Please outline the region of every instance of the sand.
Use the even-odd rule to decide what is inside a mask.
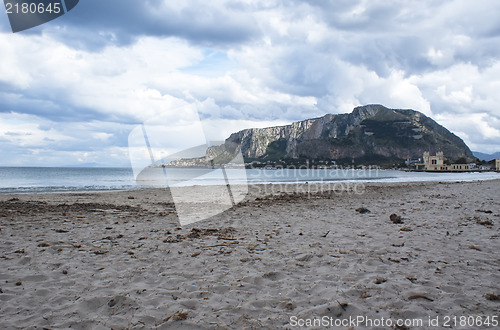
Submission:
[[[500,316],[500,190],[498,181],[453,183],[372,183],[353,189],[329,191],[317,185],[251,186],[249,195],[243,202],[221,214],[187,226],[180,226],[167,190],[157,189],[115,192],[20,195],[0,195],[0,323],[2,329],[59,328],[85,329],[135,329],[290,328],[319,319],[333,322],[362,316],[376,322],[383,319],[422,320],[423,326],[398,327],[402,329],[436,329],[427,320],[439,318],[439,329],[447,317],[480,316],[485,319]],[[454,329],[472,329],[480,327],[458,325]],[[354,328],[351,323],[332,328]],[[375,324],[369,328],[391,329]],[[355,324],[357,329],[366,328],[361,324]]]

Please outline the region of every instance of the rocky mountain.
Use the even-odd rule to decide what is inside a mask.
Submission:
[[[496,159],[500,159],[500,152],[496,152],[492,154],[488,154],[475,151],[473,151],[473,156],[481,160],[490,161]]]
[[[371,164],[402,161],[408,158],[415,159],[422,157],[423,152],[428,151],[432,153],[443,151],[446,158],[452,161],[462,157],[473,158],[472,152],[460,138],[422,113],[412,110],[390,109],[380,105],[357,106],[350,114],[328,114],[323,117],[296,122],[289,125],[265,128],[246,129],[232,134],[222,146],[209,148],[206,158],[216,163],[227,162],[235,151],[241,151],[246,162],[257,160],[261,161],[298,160],[302,159],[317,160],[331,160]]]

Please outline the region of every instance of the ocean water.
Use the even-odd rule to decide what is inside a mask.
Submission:
[[[132,170],[128,168],[75,168],[37,167],[0,167],[0,193],[46,192],[85,191],[113,190],[132,189],[137,188],[133,175]]]
[[[25,167],[0,167],[0,193],[57,192],[66,192],[139,189],[153,187],[205,185],[238,184],[288,183],[311,182],[336,182],[340,181],[359,182],[405,182],[428,181],[467,181],[500,179],[500,173],[489,172],[479,173],[432,173],[369,169],[363,170],[343,169],[278,169],[274,170],[254,169],[226,169],[223,173],[221,169],[171,168],[167,169],[157,168],[149,169],[140,175],[136,182],[131,168],[71,168]]]

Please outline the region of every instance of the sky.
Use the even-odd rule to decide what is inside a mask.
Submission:
[[[500,1],[492,0],[473,1],[331,0],[303,1],[297,0],[187,1],[149,0],[82,0],[73,10],[55,20],[26,31],[12,33],[6,13],[0,12],[0,166],[68,166],[89,164],[103,166],[129,166],[129,134],[142,123],[161,123],[179,128],[188,121],[201,120],[206,140],[223,140],[232,133],[245,128],[274,126],[333,113],[349,113],[356,105],[381,104],[391,108],[410,108],[424,113],[463,139],[472,150],[488,153],[500,151]],[[178,141],[170,135],[165,144],[175,145]]]

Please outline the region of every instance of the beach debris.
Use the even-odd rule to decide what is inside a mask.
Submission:
[[[403,242],[404,243],[395,244],[397,243],[392,244],[392,246],[397,247],[404,247],[405,243]]]
[[[21,286],[22,284],[22,282],[20,281],[18,281],[14,284],[17,286]]]
[[[393,213],[393,214],[389,215],[391,216],[389,217],[392,222],[396,224],[400,224],[403,223],[401,216],[398,215]]]
[[[359,207],[361,208],[356,209],[356,213],[357,212],[361,214],[364,214],[372,212],[370,210],[364,207]]]
[[[218,235],[217,239],[222,240],[236,241],[237,239],[232,237],[228,237],[223,234],[219,234],[219,237]],[[269,235],[269,238],[272,238],[272,235]],[[266,235],[267,237],[267,234]]]
[[[412,276],[408,276],[406,277],[410,282],[415,283],[417,282],[417,278]]]
[[[489,227],[493,226],[493,222],[489,219],[483,220],[478,219],[477,218],[476,223],[484,226]]]
[[[283,307],[281,308],[287,309],[291,311],[293,311],[296,307],[293,303],[289,302],[282,302],[280,305]]]
[[[378,277],[377,277],[374,282],[376,284],[381,284],[387,282],[387,279],[386,278]]]
[[[236,231],[236,229],[232,227],[228,227],[217,229],[219,228],[206,228],[202,229],[194,227],[190,230],[192,231],[186,236],[189,238],[201,238],[202,236],[217,235],[218,235],[218,239],[231,240],[237,240],[232,237],[232,236]]]
[[[304,262],[309,261],[314,257],[314,256],[310,254],[307,254],[303,256],[296,259],[298,261]]]
[[[164,323],[172,319],[176,321],[184,320],[188,318],[188,312],[184,312],[178,311],[168,316],[162,320],[162,323]]]
[[[110,251],[102,250],[96,250],[92,252],[97,255],[102,255],[107,253]]]
[[[200,232],[201,234],[201,229],[195,227],[193,228],[192,228],[190,233],[186,236],[189,238],[199,238],[201,236]]]
[[[178,235],[175,237],[174,237],[171,235],[170,235],[164,240],[162,241],[165,243],[176,243],[181,242],[184,237],[182,235]]]
[[[395,263],[400,263],[400,260],[394,259],[390,257],[389,256],[388,260]]]
[[[364,299],[371,297],[373,296],[366,291],[364,291],[360,294],[359,298]]]
[[[211,245],[201,246],[201,248],[205,248],[220,247],[227,247],[234,244],[239,244],[239,242],[238,241],[234,241],[232,242],[223,243],[219,244]],[[258,251],[261,251],[266,250],[264,249],[260,250]]]
[[[131,200],[135,199],[135,197],[133,196],[128,196],[128,199]]]
[[[400,231],[405,231],[407,232],[412,231],[414,230],[406,226],[404,226],[400,228]]]
[[[424,299],[432,302],[433,301],[435,300],[433,299],[428,297],[424,294],[415,294],[411,295],[407,298],[410,300],[420,299]]]
[[[476,246],[471,244],[471,245],[468,246],[469,249],[477,250],[478,251],[482,251],[480,248]]]
[[[25,250],[24,249],[21,249],[17,250],[13,253],[17,253],[24,254],[25,252]]]
[[[66,217],[69,213],[77,213],[73,218],[80,219],[85,219],[88,217],[82,213],[93,212],[101,213],[105,211],[118,212],[118,213],[131,215],[135,214],[146,214],[150,212],[137,206],[122,205],[93,203],[79,203],[69,204],[65,203],[61,204],[50,204],[44,201],[29,201],[13,200],[9,202],[4,202],[0,201],[0,208],[5,207],[7,211],[15,212],[18,215],[41,214],[52,213]]]
[[[68,233],[69,231],[70,230],[60,229],[54,229],[55,232],[60,233]]]
[[[330,232],[331,231],[328,231],[323,235],[320,237],[326,238]]]
[[[3,291],[1,287],[0,288],[0,294],[4,292]]]
[[[202,253],[199,251],[194,252],[192,255],[191,253],[191,257],[196,257],[200,255]]]
[[[347,308],[348,304],[347,302],[342,302],[342,303],[337,300],[336,301],[343,310],[346,311],[346,306]]]
[[[45,242],[41,243],[40,244],[39,242],[38,247],[48,247],[51,245],[49,243]]]
[[[241,258],[240,261],[243,262],[257,261],[262,260],[260,257],[256,257],[254,258]]]
[[[496,294],[492,293],[487,293],[489,294],[485,294],[485,298],[488,300],[493,301],[500,301],[500,296]]]
[[[216,233],[221,232],[225,233],[234,231],[236,230],[232,227],[226,227],[228,228],[223,228],[219,229],[215,228],[207,228],[203,230],[204,234],[207,235]]]
[[[488,214],[492,214],[493,212],[490,210],[477,209],[476,212],[479,212]]]
[[[279,273],[278,272],[270,271],[272,272],[268,272],[264,274],[263,275],[262,277],[267,279],[274,280],[278,279],[279,275]]]
[[[69,272],[65,269],[61,271],[63,272],[62,273],[65,275],[69,274],[67,273]]]
[[[348,254],[348,251],[344,250],[343,250],[339,248],[338,252],[340,253],[338,254]]]

